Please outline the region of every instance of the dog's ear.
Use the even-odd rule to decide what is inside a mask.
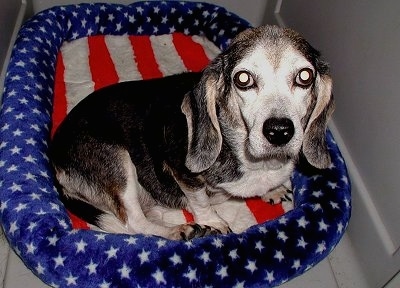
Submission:
[[[187,119],[188,131],[188,150],[186,158],[186,167],[191,171],[195,173],[201,172],[209,168],[216,160],[221,150],[222,144],[222,137],[217,116],[217,109],[216,105],[217,99],[222,87],[223,82],[218,73],[214,70],[212,66],[208,66],[204,71],[201,79],[194,89],[185,96],[181,108]]]
[[[306,126],[303,144],[303,153],[310,164],[317,168],[322,169],[329,167],[331,160],[327,147],[326,138],[326,132],[328,120],[334,109],[334,102],[332,92],[332,78],[328,75],[320,75],[318,74],[315,85],[316,103]]]

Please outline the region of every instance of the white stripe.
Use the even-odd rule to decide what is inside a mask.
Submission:
[[[134,60],[134,54],[130,40],[128,35],[117,36],[113,35],[106,35],[105,38],[105,42],[107,46],[109,52],[119,78],[119,82],[129,81],[134,80],[142,80],[142,77],[140,73]]]
[[[171,33],[166,35],[154,36],[150,36],[150,39],[154,55],[159,66],[159,69],[164,76],[170,75],[177,74],[187,71],[187,69],[184,64],[173,43],[173,38]]]
[[[87,38],[82,38],[71,42],[66,42],[62,45],[61,50],[65,68],[64,75],[64,80],[66,88],[67,112],[68,112],[80,101],[89,94],[94,91],[94,82],[92,81],[92,77],[89,65],[89,50]]]
[[[220,217],[227,221],[229,225],[233,232],[238,233],[242,232],[251,226],[257,224],[256,220],[254,216],[248,207],[245,201],[240,199],[232,199],[214,206],[214,207]]]
[[[194,42],[201,45],[203,48],[205,53],[209,60],[213,60],[217,55],[221,53],[220,49],[212,42],[207,39],[206,37],[202,36],[195,35],[191,37],[193,41]]]

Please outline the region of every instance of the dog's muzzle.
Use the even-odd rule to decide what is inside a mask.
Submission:
[[[269,118],[264,122],[263,127],[263,133],[266,138],[268,142],[275,146],[282,146],[286,144],[291,140],[293,136],[295,131],[293,122],[287,118]]]

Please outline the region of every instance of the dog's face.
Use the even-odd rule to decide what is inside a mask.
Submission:
[[[294,31],[271,26],[266,26],[244,31],[235,38],[229,48],[216,58],[205,70],[201,81],[191,97],[186,97],[182,108],[187,117],[189,126],[189,148],[186,164],[193,172],[200,172],[211,166],[220,152],[223,135],[237,147],[238,157],[249,163],[267,162],[278,167],[284,162],[296,160],[301,150],[309,163],[318,168],[325,168],[330,164],[330,160],[325,141],[325,132],[328,118],[333,110],[333,99],[331,93],[332,83],[326,63],[320,60],[318,52],[305,40]]]

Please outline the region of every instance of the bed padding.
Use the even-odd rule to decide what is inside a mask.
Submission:
[[[205,3],[165,1],[135,2],[128,6],[113,4],[85,4],[55,7],[37,14],[23,25],[17,37],[6,77],[0,114],[0,219],[6,235],[11,245],[29,269],[47,284],[58,287],[274,287],[302,274],[322,260],[333,250],[345,232],[350,217],[351,207],[350,185],[345,163],[331,133],[327,134],[329,149],[333,162],[327,170],[314,170],[304,163],[298,165],[292,178],[296,208],[275,219],[254,225],[241,233],[206,237],[189,241],[173,241],[153,236],[113,234],[74,228],[67,212],[59,199],[54,183],[54,176],[47,154],[52,127],[53,101],[57,56],[63,43],[94,35],[161,35],[175,33],[205,36],[221,50],[225,49],[234,35],[250,26],[248,22],[220,7]]]

